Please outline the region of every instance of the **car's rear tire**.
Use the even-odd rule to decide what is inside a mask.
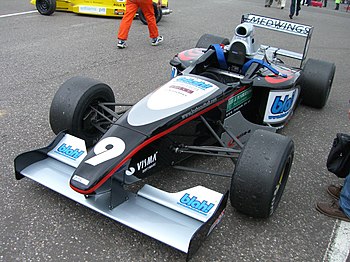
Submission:
[[[92,124],[103,119],[91,109],[92,105],[95,109],[99,103],[106,102],[114,103],[115,101],[114,94],[111,88],[105,84],[93,79],[82,77],[73,77],[62,84],[56,93],[51,104],[50,113],[50,124],[52,129],[55,134],[65,130],[69,134],[76,136],[84,140],[88,146],[94,145],[103,133]],[[113,105],[110,109],[114,109]]]
[[[153,3],[154,10],[156,21],[157,24],[162,18],[162,12],[161,8],[158,8],[156,3]],[[141,9],[138,10],[138,15],[140,20],[143,24],[147,25],[147,21]]]
[[[318,60],[312,59],[308,59],[305,64],[303,68],[301,79],[301,93],[302,103],[308,106],[316,108],[323,108],[327,101],[329,96],[333,81],[336,67],[334,63]]]
[[[259,129],[254,132],[244,147],[237,161],[233,176],[231,182],[230,198],[232,206],[238,211],[246,215],[256,218],[267,218],[273,214],[279,203],[287,182],[293,159],[294,153],[294,144],[292,140],[285,136],[268,131]]]
[[[201,36],[197,43],[195,47],[198,48],[208,48],[210,45],[215,44],[221,44],[228,45],[230,42],[228,38],[226,38],[210,34],[205,34]]]
[[[36,7],[38,11],[41,15],[50,15],[54,13],[56,9],[56,0],[36,0]]]

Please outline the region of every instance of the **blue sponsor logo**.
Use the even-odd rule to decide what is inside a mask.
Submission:
[[[214,207],[214,204],[212,203],[208,204],[208,203],[206,200],[202,201],[197,200],[197,198],[196,196],[190,197],[190,196],[187,192],[180,200],[179,204],[183,206],[188,208],[205,215]]]
[[[189,78],[182,77],[177,79],[178,82],[182,82],[188,84],[193,85],[203,90],[205,90],[205,89],[213,87],[213,85],[206,83],[203,81],[197,80],[190,78]]]
[[[271,108],[271,113],[275,115],[272,116],[269,116],[269,119],[283,118],[284,117],[288,114],[292,107],[295,97],[295,91],[294,91],[291,97],[289,95],[285,95],[283,99],[282,100],[282,96],[276,96]]]
[[[73,150],[71,145],[69,145],[67,146],[64,142],[60,147],[56,149],[56,153],[57,153],[73,160],[75,160],[79,158],[83,153],[84,155],[84,151],[77,148]]]

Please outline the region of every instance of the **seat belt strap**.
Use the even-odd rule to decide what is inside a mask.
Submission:
[[[221,69],[223,69],[227,70],[228,67],[226,61],[224,54],[224,52],[220,44],[215,44],[211,45],[215,50],[219,65]]]

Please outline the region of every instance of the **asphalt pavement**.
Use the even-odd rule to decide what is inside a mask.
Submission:
[[[150,46],[147,27],[138,20],[134,21],[129,35],[128,46],[124,51],[116,48],[116,33],[121,19],[86,16],[56,11],[52,16],[41,16],[27,0],[5,0],[0,3],[0,139],[2,147],[0,158],[1,167],[0,200],[0,261],[185,261],[185,254],[111,220],[27,179],[15,180],[13,164],[14,158],[20,153],[47,145],[55,137],[49,126],[48,115],[51,101],[58,87],[69,78],[77,75],[95,78],[111,86],[118,102],[135,102],[170,79],[169,61],[177,52],[194,47],[201,34],[210,33],[231,38],[242,14],[254,13],[288,20],[288,0],[286,9],[264,8],[264,0],[169,0],[173,14],[163,17],[159,24],[159,29],[165,40],[159,47]],[[295,141],[295,157],[288,183],[278,209],[272,217],[266,220],[253,219],[238,213],[229,204],[222,222],[202,245],[191,261],[316,261],[345,261],[350,247],[350,224],[321,215],[315,209],[316,201],[331,201],[325,190],[329,184],[342,184],[340,180],[326,170],[326,158],[336,132],[349,132],[350,122],[347,117],[350,95],[350,51],[349,14],[344,8],[339,11],[334,10],[334,3],[329,1],[327,8],[310,7],[302,6],[301,14],[292,21],[315,26],[308,57],[334,62],[337,67],[333,87],[327,104],[321,111],[300,105],[289,125],[281,132]],[[200,184],[221,192],[229,188],[230,179],[170,170],[166,170],[144,181],[166,191],[173,192]],[[262,44],[275,43],[290,49],[303,47],[298,38],[291,40],[283,35],[276,37],[274,32],[265,31],[258,38]],[[194,159],[197,165],[207,165],[225,170],[232,167],[225,160]]]

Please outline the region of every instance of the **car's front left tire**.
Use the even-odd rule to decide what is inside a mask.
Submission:
[[[294,153],[294,142],[288,137],[265,130],[259,129],[253,133],[247,142],[239,156],[237,161],[231,183],[230,195],[231,205],[238,211],[246,215],[256,218],[268,218],[274,213],[280,201],[287,182],[293,159]]]

